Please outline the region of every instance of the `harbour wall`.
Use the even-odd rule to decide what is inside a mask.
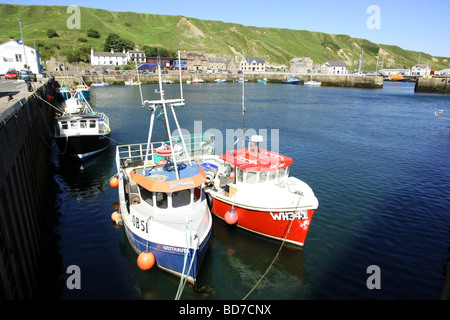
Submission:
[[[54,111],[43,99],[54,97],[55,81],[51,79],[42,84],[35,83],[36,91],[32,94],[21,92],[15,99],[7,101],[5,96],[0,101],[0,211],[0,300],[21,300],[36,299],[41,287],[46,278],[43,274],[48,274],[53,267],[50,262],[46,260],[51,224],[47,222],[54,220],[54,210],[49,210],[49,202],[46,197],[47,187],[52,176],[49,172],[49,162],[51,139],[50,132]]]
[[[417,79],[415,86],[414,92],[419,93],[429,93],[446,94],[450,94],[450,88],[449,77],[442,77],[424,78],[422,77]]]
[[[313,75],[285,73],[245,73],[244,78],[251,82],[255,82],[259,79],[266,78],[271,83],[280,83],[288,77],[292,75],[305,82],[312,78],[321,81],[323,86],[349,87],[356,88],[372,88],[377,89],[383,87],[383,77],[379,76],[338,75],[331,75],[317,74]],[[111,84],[121,84],[130,79],[137,82],[137,76],[134,70],[131,75],[91,75],[75,76],[55,75],[55,79],[61,84],[71,85],[79,83],[81,79],[87,84],[97,83],[98,81],[107,82]],[[229,83],[244,77],[240,74],[209,74],[185,73],[181,75],[183,82],[199,77],[206,82],[213,82],[217,79],[226,79]],[[144,83],[158,83],[158,74],[139,74],[139,80]],[[169,71],[169,74],[163,74],[163,80],[171,80],[175,82],[179,82],[179,73],[175,71]]]

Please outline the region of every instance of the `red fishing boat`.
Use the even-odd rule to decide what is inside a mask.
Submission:
[[[262,136],[255,135],[250,138],[249,148],[227,151],[223,156],[207,155],[202,157],[202,164],[205,169],[207,178],[205,191],[208,197],[211,212],[228,223],[269,238],[284,241],[295,246],[303,246],[315,211],[318,206],[318,201],[309,185],[295,177],[289,176],[289,169],[293,162],[292,158],[260,148],[259,144],[262,140]]]

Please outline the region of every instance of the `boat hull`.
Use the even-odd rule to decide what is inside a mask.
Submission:
[[[183,269],[185,270],[184,274],[186,274],[192,262],[192,266],[187,279],[189,283],[196,283],[197,275],[204,260],[209,247],[211,232],[211,228],[207,235],[196,251],[190,247],[185,264],[186,248],[148,241],[133,232],[132,227],[130,227],[125,222],[125,232],[129,242],[132,247],[137,254],[146,251],[150,251],[155,257],[156,265],[163,270],[179,277],[183,274]]]
[[[63,136],[55,137],[55,141],[61,153],[67,155],[77,157],[82,159],[96,154],[104,150],[109,146],[110,142],[110,133],[105,134],[89,135],[85,135]]]
[[[265,237],[283,241],[286,239],[286,242],[299,247],[303,247],[315,210],[315,209],[307,210],[307,218],[304,217],[291,211],[280,211],[276,212],[266,211],[260,211],[255,209],[243,207],[236,203],[232,203],[226,202],[219,198],[212,196],[212,205],[211,212],[218,217],[225,220],[225,213],[233,208],[238,213],[238,219],[236,225],[240,228],[247,230]]]

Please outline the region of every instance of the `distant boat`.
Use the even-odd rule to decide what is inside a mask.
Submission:
[[[248,82],[248,80],[243,78],[239,78],[238,80],[234,80],[234,82],[243,83],[244,82]]]
[[[66,86],[63,86],[56,89],[58,95],[60,99],[65,100],[70,98],[71,96],[71,92],[70,87]]]
[[[228,81],[224,79],[215,79],[214,82],[217,83],[225,83]]]
[[[203,79],[199,78],[195,77],[197,78],[192,79],[191,82],[192,83],[202,83],[205,81]]]
[[[139,85],[140,83],[141,82],[137,81],[132,82],[134,81],[130,79],[130,80],[125,81],[125,85]]]
[[[298,78],[289,76],[286,80],[282,80],[281,83],[284,84],[300,84],[301,82]]]
[[[304,83],[305,86],[314,87],[319,87],[321,86],[321,82],[317,80],[313,80],[315,79],[311,80],[310,80]]]
[[[96,83],[92,83],[91,86],[99,87],[102,86],[109,86],[109,82],[105,82],[99,81]]]
[[[257,83],[267,83],[267,79],[265,78],[263,79],[259,79],[258,78]]]
[[[103,113],[94,112],[86,100],[78,97],[74,93],[70,98],[65,100],[65,109],[63,114],[55,117],[55,130],[54,135],[55,141],[61,153],[81,159],[91,156],[104,150],[109,146],[111,130],[109,126],[109,118]]]
[[[391,75],[385,79],[386,81],[397,82],[408,82],[409,80],[409,79],[404,77],[401,73],[396,73],[398,74]]]
[[[84,83],[80,83],[80,84],[76,86],[74,91],[74,95],[80,97],[81,100],[85,99],[88,100],[90,99],[90,92],[91,88],[85,84]]]

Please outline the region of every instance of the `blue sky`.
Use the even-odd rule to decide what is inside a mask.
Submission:
[[[144,0],[132,1],[100,0],[91,1],[81,0],[60,1],[40,0],[4,1],[4,3],[28,5],[36,4],[47,5],[60,5],[65,6],[74,5],[97,8],[113,11],[129,11],[143,13],[179,15],[202,19],[237,23],[249,26],[285,28],[299,30],[317,31],[338,34],[347,34],[352,37],[363,38],[379,44],[397,45],[405,49],[425,52],[435,56],[441,56],[450,57],[450,37],[448,33],[450,13],[450,0],[430,0],[426,1],[410,0],[391,0],[387,1],[367,0],[310,0],[306,1],[302,0],[206,0],[202,1],[186,0],[171,0],[165,1]],[[371,10],[367,11],[371,5],[375,5],[378,11]]]

